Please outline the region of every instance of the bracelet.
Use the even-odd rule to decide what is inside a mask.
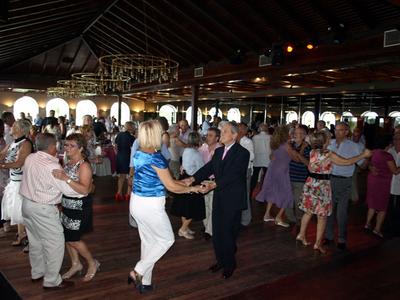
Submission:
[[[66,182],[68,183],[66,184],[69,184],[73,181],[69,178]]]

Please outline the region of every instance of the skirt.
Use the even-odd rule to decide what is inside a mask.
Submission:
[[[205,207],[204,196],[201,194],[174,194],[173,201],[171,207],[171,214],[178,217],[184,217],[188,219],[192,219],[196,221],[200,221],[205,219]],[[181,179],[189,177],[185,175],[181,177]]]
[[[80,241],[82,235],[93,230],[93,219],[92,200],[91,196],[87,196],[82,198],[75,198],[67,197],[63,195],[62,201],[62,205],[61,222],[63,226],[64,230],[65,241],[68,242],[76,241]]]
[[[19,224],[23,224],[24,222],[22,215],[22,205],[23,199],[19,192],[21,181],[10,181],[5,188],[2,200],[1,207],[1,219],[6,220],[10,220],[10,224],[13,225]]]

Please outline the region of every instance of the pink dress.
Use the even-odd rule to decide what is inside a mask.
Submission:
[[[367,179],[367,203],[369,208],[379,211],[386,211],[387,209],[390,198],[390,190],[392,175],[393,175],[388,166],[388,161],[394,161],[393,156],[389,153],[383,150],[375,150],[371,158],[371,164],[375,167],[377,171],[377,175],[374,175],[370,172]]]

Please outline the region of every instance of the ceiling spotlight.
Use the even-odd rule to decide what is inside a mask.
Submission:
[[[286,52],[291,53],[293,52],[294,48],[292,45],[288,45],[286,48]]]
[[[307,43],[306,47],[309,51],[310,50],[314,49],[314,45],[311,43]]]

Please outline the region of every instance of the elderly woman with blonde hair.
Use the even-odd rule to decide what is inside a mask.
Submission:
[[[136,221],[138,225],[139,234],[141,239],[141,250],[140,259],[128,277],[128,283],[134,283],[140,293],[151,292],[154,288],[152,284],[152,271],[156,262],[164,255],[174,242],[174,234],[172,230],[171,224],[165,210],[165,203],[166,189],[175,193],[184,193],[199,192],[201,188],[198,186],[187,187],[183,184],[173,179],[168,168],[168,163],[161,153],[162,136],[163,130],[159,122],[154,120],[140,123],[138,137],[140,148],[135,153],[133,159],[134,174],[132,194],[130,201],[130,212]]]
[[[27,137],[29,134],[31,124],[29,120],[20,119],[14,123],[11,129],[11,133],[14,139],[13,143],[12,143],[2,150],[0,154],[0,160],[5,160],[0,166],[1,169],[9,169],[10,179],[9,183],[5,188],[2,200],[2,214],[1,219],[6,220],[10,220],[10,224],[13,225],[18,224],[18,232],[16,241],[11,244],[14,246],[20,246],[27,236],[23,223],[22,210],[22,197],[19,193],[23,170],[22,170],[26,157],[31,153],[33,149],[31,141]]]

